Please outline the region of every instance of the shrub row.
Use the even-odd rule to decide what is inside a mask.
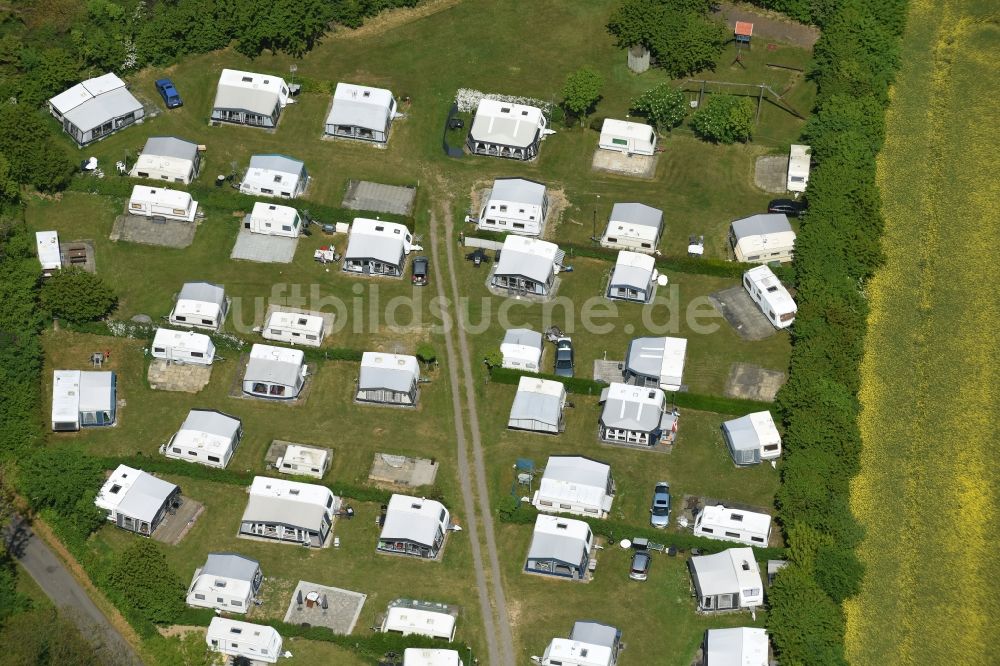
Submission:
[[[812,146],[813,164],[807,194],[811,208],[802,220],[796,244],[797,317],[795,322],[789,380],[779,393],[776,402],[785,423],[782,483],[777,496],[778,516],[789,544],[790,564],[779,575],[771,591],[768,627],[782,664],[845,664],[843,600],[856,592],[864,572],[854,552],[863,532],[849,509],[849,483],[858,470],[861,444],[857,426],[859,371],[868,310],[864,292],[865,284],[881,262],[879,197],[875,181],[875,157],[882,144],[888,89],[899,63],[898,44],[905,18],[906,0],[849,0],[833,4],[808,0],[758,0],[760,4],[820,23],[824,33],[815,48],[811,77],[819,85],[814,114],[806,125],[802,142]]]
[[[772,406],[770,403],[757,401],[683,392],[670,393],[672,402],[678,407],[714,412],[727,415],[741,416],[752,412],[769,410]],[[490,370],[491,381],[509,385],[518,385],[521,376],[533,377],[561,382],[568,393],[577,395],[598,396],[608,385],[597,381],[580,377],[567,378],[554,375],[530,373],[512,369],[495,367]]]

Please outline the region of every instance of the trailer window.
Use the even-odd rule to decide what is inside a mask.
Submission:
[[[612,144],[617,145],[627,146],[629,144],[628,143],[627,139],[613,138],[612,140]]]

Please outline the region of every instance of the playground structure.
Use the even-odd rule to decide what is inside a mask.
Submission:
[[[755,123],[759,122],[760,112],[762,104],[766,100],[781,109],[802,120],[807,118],[785,101],[783,97],[767,84],[763,83],[756,84],[700,79],[685,79],[681,87],[685,92],[697,93],[697,98],[693,100],[691,105],[696,108],[700,108],[706,94],[725,91],[729,94],[756,98],[756,104]]]

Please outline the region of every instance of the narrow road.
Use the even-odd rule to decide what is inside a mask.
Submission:
[[[65,612],[68,618],[77,625],[82,635],[101,651],[102,657],[111,663],[132,666],[142,666],[142,662],[131,646],[111,624],[64,565],[40,537],[30,532],[27,539],[18,555],[19,562],[59,610]]]
[[[439,226],[437,215],[432,211],[430,221],[430,241],[433,264],[438,267],[440,277],[436,281],[438,298],[442,305],[442,316],[446,317],[444,334],[455,427],[458,473],[472,554],[481,613],[484,624],[488,658],[485,663],[491,666],[515,666],[513,644],[508,621],[485,479],[478,425],[474,410],[470,410],[472,421],[471,435],[474,466],[470,466],[461,399],[458,363],[462,362],[467,396],[471,389],[468,347],[458,317],[458,288],[455,270],[450,215],[446,216],[444,241],[448,258],[447,264],[441,261]],[[487,582],[479,531],[480,519],[485,533],[491,580]],[[453,299],[448,300],[444,284],[445,268],[449,277]],[[476,504],[472,481],[473,472],[479,496],[480,517],[476,515]],[[454,337],[456,330],[461,356],[456,353]]]

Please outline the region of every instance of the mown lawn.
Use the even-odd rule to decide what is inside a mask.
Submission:
[[[1000,401],[996,363],[1000,306],[992,242],[1000,233],[995,204],[1000,194],[997,181],[979,169],[995,160],[997,141],[994,100],[1000,89],[1000,77],[990,55],[1000,38],[991,3],[973,0],[944,4],[918,0],[911,4],[903,42],[902,65],[887,118],[887,140],[877,168],[885,218],[884,250],[887,260],[868,287],[871,311],[862,367],[861,470],[852,487],[852,508],[867,532],[858,552],[866,569],[860,594],[847,602],[847,656],[854,664],[907,664],[986,663],[997,615],[995,533],[998,516],[998,480],[994,425]]]

